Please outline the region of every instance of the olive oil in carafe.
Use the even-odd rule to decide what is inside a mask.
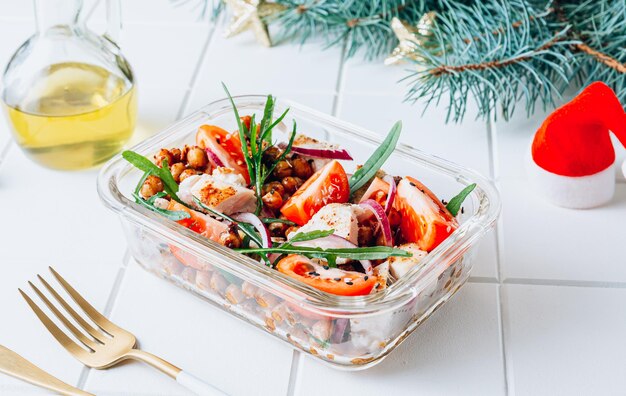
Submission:
[[[134,129],[137,109],[135,88],[130,82],[98,66],[80,63],[68,62],[49,66],[34,80],[24,97],[19,99],[16,104],[7,103],[8,115],[11,122],[17,142],[36,161],[48,167],[59,169],[77,169],[93,167],[104,162],[120,151],[131,136]]]

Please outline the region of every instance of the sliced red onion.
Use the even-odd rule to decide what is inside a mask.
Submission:
[[[345,333],[347,327],[350,319],[342,318],[336,318],[334,324],[330,338],[330,342],[333,344],[340,344],[343,340]]]
[[[389,184],[389,188],[387,193],[387,197],[385,205],[385,211],[388,215],[393,205],[395,199],[397,188],[394,178],[390,175],[386,175],[383,177],[383,181],[387,182]]]
[[[380,223],[384,241],[386,246],[393,246],[393,240],[389,221],[384,209],[379,203],[372,199],[368,199],[358,204],[361,206],[373,212],[379,223]]]
[[[219,167],[223,167],[225,166],[223,161],[219,158],[219,156],[210,149],[209,148],[205,148],[205,152],[206,152],[209,159],[215,166]]]
[[[252,213],[242,212],[243,213],[238,213],[231,216],[235,220],[248,223],[252,225],[260,233],[262,240],[263,247],[267,248],[271,247],[271,237],[269,232],[267,228],[260,218]]]
[[[338,159],[341,160],[353,160],[352,156],[351,156],[347,150],[340,148],[323,148],[301,147],[292,146],[291,150],[292,152],[306,156],[318,158]]]

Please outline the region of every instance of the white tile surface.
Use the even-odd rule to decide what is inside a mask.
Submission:
[[[626,269],[623,252],[624,234],[619,226],[613,228],[626,213],[626,185],[618,183],[615,198],[606,206],[589,210],[575,210],[560,208],[547,203],[530,188],[525,180],[521,179],[501,180],[499,185],[503,201],[503,261],[501,265],[504,278],[519,278],[611,282],[626,282]]]
[[[331,369],[306,357],[301,360],[298,380],[295,391],[296,395],[319,395],[322,388],[335,394],[370,396],[386,394],[401,395],[503,395],[505,391],[503,366],[499,338],[496,285],[486,284],[466,284],[460,292],[402,344],[386,360],[369,370],[356,372],[344,372]]]
[[[112,320],[135,334],[142,348],[170,360],[176,365],[211,383],[231,395],[279,395],[286,394],[293,351],[289,347],[230,315],[153,275],[146,272],[132,261],[127,270],[112,316]],[[139,363],[130,363],[108,372],[92,371],[86,388],[96,393],[126,392],[132,394],[187,394],[184,390],[172,380]]]
[[[505,285],[503,295],[507,311],[505,319],[508,358],[507,363],[510,373],[511,394],[518,396],[531,395],[622,395],[626,386],[624,371],[626,364],[626,344],[623,337],[626,332],[626,317],[623,310],[626,305],[626,289],[604,289],[588,287],[565,287],[518,285]]]
[[[400,81],[410,74],[410,64],[401,64],[385,66],[382,60],[375,60],[368,62],[363,61],[363,59],[358,55],[347,60],[344,65],[344,73],[342,91],[346,93],[365,93],[384,94],[403,99],[409,82],[408,80]]]
[[[487,177],[490,173],[489,152],[486,122],[467,120],[462,124],[445,124],[446,109],[442,107],[431,107],[427,113],[422,116],[423,107],[402,102],[399,97],[391,95],[344,94],[340,96],[339,110],[339,118],[367,128],[373,131],[386,135],[393,124],[398,120],[403,120],[403,130],[400,141],[426,152],[475,169]]]
[[[471,272],[471,277],[475,277],[495,279],[497,278],[498,254],[497,246],[496,231],[493,230],[483,237],[483,238],[479,243],[474,260],[474,266]]]
[[[251,32],[245,32],[238,36],[228,39],[222,37],[222,26],[219,26],[213,38],[213,42],[207,52],[191,98],[190,110],[225,96],[220,82],[226,83],[232,95],[251,94],[270,94],[289,97],[296,93],[334,94],[340,63],[340,49],[330,49],[325,51],[309,50],[296,44],[286,44],[270,48],[263,47],[255,42]]]

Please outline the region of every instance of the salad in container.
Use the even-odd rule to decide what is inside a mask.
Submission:
[[[120,215],[133,257],[145,269],[185,289],[332,366],[345,369],[364,369],[381,361],[466,282],[471,271],[474,245],[493,225],[499,212],[499,198],[493,183],[474,172],[399,143],[402,126],[398,121],[384,137],[296,104],[269,96],[244,96],[232,98],[225,87],[228,98],[210,104],[161,133],[112,159],[101,171],[97,186],[105,204]]]

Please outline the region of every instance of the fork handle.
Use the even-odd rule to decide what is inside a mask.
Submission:
[[[126,354],[126,357],[146,363],[173,378],[180,384],[197,395],[206,396],[227,396],[227,394],[213,386],[203,381],[197,377],[179,368],[159,357],[148,352],[137,349],[133,349]]]

